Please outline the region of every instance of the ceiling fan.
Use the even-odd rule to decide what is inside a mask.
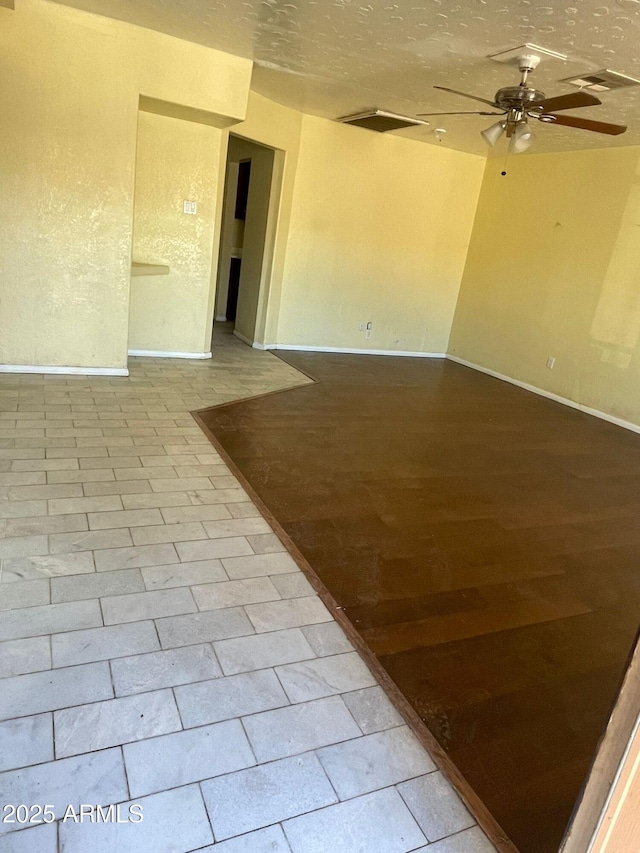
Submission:
[[[518,56],[518,66],[521,73],[520,85],[502,88],[497,91],[493,101],[441,86],[434,88],[481,102],[500,111],[455,112],[418,114],[422,116],[457,115],[501,115],[501,119],[480,133],[492,148],[504,132],[510,140],[509,150],[513,153],[522,153],[533,143],[533,134],[529,126],[530,119],[560,126],[573,127],[609,135],[619,135],[627,130],[626,126],[591,120],[569,115],[556,115],[558,111],[598,105],[602,103],[597,97],[583,91],[547,98],[544,93],[527,85],[528,75],[536,69],[541,59],[536,55]]]

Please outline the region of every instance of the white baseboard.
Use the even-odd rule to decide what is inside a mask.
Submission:
[[[317,346],[307,346],[301,345],[279,344],[258,345],[254,344],[254,347],[263,349],[295,351],[332,353],[374,355],[425,358],[446,358],[446,353],[412,351],[404,351],[369,349],[363,349]]]
[[[63,375],[113,376],[128,376],[129,372],[127,368],[106,368],[63,366],[35,365],[18,365],[0,364],[0,373],[54,374]]]
[[[138,350],[128,350],[128,355],[138,357],[169,358],[194,359],[209,359],[213,356],[211,352],[184,352],[162,351]]]
[[[514,385],[541,396],[582,412],[606,421],[636,433],[640,433],[640,425],[608,414],[600,410],[589,407],[565,397],[553,393],[503,374],[486,367],[468,361],[447,353],[447,359]]]

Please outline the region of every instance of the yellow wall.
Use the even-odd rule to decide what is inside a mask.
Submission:
[[[451,354],[603,412],[640,424],[640,237],[640,151],[639,147],[512,157],[505,178],[494,160],[488,163],[450,341]],[[557,358],[553,371],[545,368],[549,355]]]
[[[247,116],[233,127],[233,133],[276,149],[276,189],[270,209],[274,245],[255,318],[257,342],[425,352],[446,351],[485,160],[392,135],[380,135],[300,113],[249,92],[250,62],[157,33],[39,0],[21,0],[15,12],[1,7],[0,47],[6,63],[0,105],[4,129],[0,165],[4,211],[0,221],[0,363],[124,368],[127,351],[136,135],[139,97],[185,106],[195,115],[217,115],[222,125]],[[640,422],[638,332],[640,325],[640,243],[636,236],[640,212],[640,150],[628,148],[512,158],[506,179],[491,161],[486,171],[449,345],[452,354],[616,416]],[[166,262],[174,269],[170,277],[135,281],[132,294],[131,348],[197,352],[208,350],[222,191],[222,167],[229,132],[145,113],[141,121],[140,152],[152,152],[140,190],[135,250],[142,260]],[[182,215],[179,202],[198,193],[199,216]],[[154,157],[169,180],[160,187],[149,165]],[[191,171],[175,156],[177,135]],[[374,326],[368,341],[357,326],[369,320]],[[150,215],[154,193],[165,213]],[[557,358],[553,372],[544,367],[549,355]]]
[[[122,368],[126,365],[136,128],[139,94],[234,118],[244,116],[250,80],[251,62],[157,33],[39,0],[21,0],[15,12],[0,8],[0,48],[3,58],[3,83],[0,89],[0,113],[3,125],[0,176],[3,189],[3,212],[0,218],[0,255],[4,263],[0,285],[0,363],[32,365],[57,365]]]
[[[280,344],[445,353],[485,163],[485,159],[396,136],[384,135],[304,115],[277,339]],[[373,322],[372,336],[367,340],[359,328],[359,323]]]
[[[214,245],[217,187],[220,180],[221,131],[213,127],[141,111],[139,115],[134,204],[133,261],[169,265],[170,275],[134,277],[131,283],[129,349],[189,353],[208,352],[212,321],[208,313]],[[193,215],[183,213],[183,200],[197,201],[197,213]]]
[[[148,105],[180,104],[197,116],[247,117],[234,126],[234,133],[275,149],[275,187],[269,210],[268,256],[257,310],[255,338],[258,342],[439,351],[444,350],[483,164],[482,159],[393,137],[384,137],[307,116],[249,92],[250,62],[157,33],[39,0],[22,0],[15,12],[2,9],[0,40],[8,71],[0,95],[6,145],[0,164],[7,214],[0,221],[0,252],[6,260],[0,290],[0,362],[12,364],[124,368],[128,343],[136,132],[140,95]],[[144,113],[140,126],[140,174],[135,259],[169,263],[171,276],[137,280],[133,283],[130,348],[195,352],[208,350],[222,194],[222,162],[228,132]],[[176,202],[205,190],[207,173],[216,196],[199,199],[202,218],[176,214]],[[373,335],[366,344],[356,325],[372,319]],[[172,179],[160,183],[149,164],[155,159]],[[198,152],[189,174],[180,161],[191,149]],[[180,136],[181,155],[171,158],[171,143]],[[151,214],[156,199],[165,213]],[[305,160],[298,164],[301,143]]]

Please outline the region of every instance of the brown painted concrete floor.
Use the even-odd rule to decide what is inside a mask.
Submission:
[[[328,588],[374,654],[522,853],[553,853],[557,849],[615,695],[638,624],[640,609],[640,524],[640,437],[463,367],[440,360],[288,353],[285,361],[315,378],[318,383],[201,412],[207,426]]]

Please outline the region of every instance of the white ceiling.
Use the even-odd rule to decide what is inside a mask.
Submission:
[[[640,79],[640,0],[566,0],[552,4],[552,0],[353,0],[59,0],[71,6],[126,21],[255,60],[253,88],[268,97],[305,112],[332,118],[374,107],[409,115],[440,110],[474,110],[474,102],[432,89],[436,83],[491,99],[498,87],[518,84],[518,68],[493,62],[487,55],[531,42],[567,55],[567,62],[546,58],[530,81],[549,96],[576,90],[558,79],[605,67]],[[530,151],[541,152],[640,144],[640,86],[599,95],[604,105],[571,112],[580,116],[630,125],[627,133],[614,137],[536,123],[536,142]],[[431,126],[401,131],[402,135],[437,144],[431,129],[442,126],[447,131],[441,145],[481,154],[487,150],[478,133],[495,119],[478,116],[431,118]]]

